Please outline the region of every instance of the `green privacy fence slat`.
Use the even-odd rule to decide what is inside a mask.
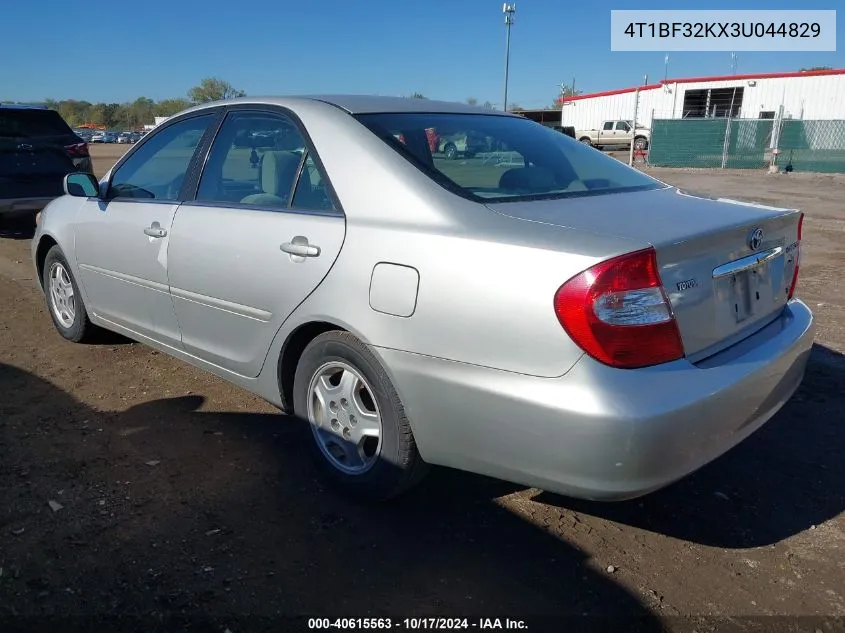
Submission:
[[[656,166],[675,167],[718,167],[758,169],[767,167],[770,163],[775,121],[771,119],[710,119],[692,119],[654,120],[649,155],[649,163]],[[779,149],[778,166],[791,164],[794,170],[835,173],[845,173],[845,120],[787,120],[782,121],[777,145]]]
[[[731,168],[765,168],[768,164],[767,159],[767,152],[771,146],[771,141],[774,121],[770,119],[732,119],[729,128],[729,139],[725,166]]]
[[[671,167],[721,167],[727,119],[689,119],[657,120],[653,121],[648,160],[651,165]]]
[[[780,150],[779,165],[783,166],[791,163],[794,170],[833,173],[845,173],[845,120],[809,120],[805,121],[785,120],[783,124],[778,145]]]

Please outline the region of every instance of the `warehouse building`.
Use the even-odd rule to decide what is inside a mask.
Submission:
[[[562,98],[562,126],[573,126],[577,129],[597,129],[603,121],[620,119],[633,120],[635,109],[638,125],[650,128],[654,119],[708,118],[728,116],[751,119],[778,119],[781,106],[783,119],[845,120],[845,69],[759,74],[734,75],[665,80],[658,83],[629,88]]]

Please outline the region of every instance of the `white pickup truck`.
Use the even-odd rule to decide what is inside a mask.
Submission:
[[[650,130],[639,126],[635,128],[633,122],[629,120],[609,120],[603,122],[600,129],[576,130],[576,138],[583,143],[599,148],[606,146],[630,146],[633,141],[635,149],[642,150],[646,149],[650,142]]]

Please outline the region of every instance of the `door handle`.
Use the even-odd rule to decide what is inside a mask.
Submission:
[[[283,243],[280,247],[281,250],[293,256],[306,257],[316,257],[320,255],[321,250],[319,246],[309,244],[307,238],[302,236],[296,236],[289,242]]]
[[[167,236],[167,230],[161,227],[158,222],[152,222],[151,226],[144,228],[144,234],[151,237],[157,238],[161,238]]]

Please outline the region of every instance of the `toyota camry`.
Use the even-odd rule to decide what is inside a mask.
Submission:
[[[133,146],[100,181],[82,172],[65,176],[65,193],[42,212],[32,248],[34,266],[57,332],[70,341],[84,342],[102,328],[123,334],[248,389],[288,412],[325,473],[348,491],[379,500],[397,495],[417,482],[431,465],[453,467],[573,496],[608,501],[636,497],[666,486],[708,463],[760,428],[791,397],[803,378],[815,330],[811,311],[796,296],[803,215],[800,211],[705,197],[677,189],[522,116],[437,101],[360,96],[234,99],[195,107],[169,119]],[[448,157],[428,141],[430,136],[473,139],[473,153]]]

